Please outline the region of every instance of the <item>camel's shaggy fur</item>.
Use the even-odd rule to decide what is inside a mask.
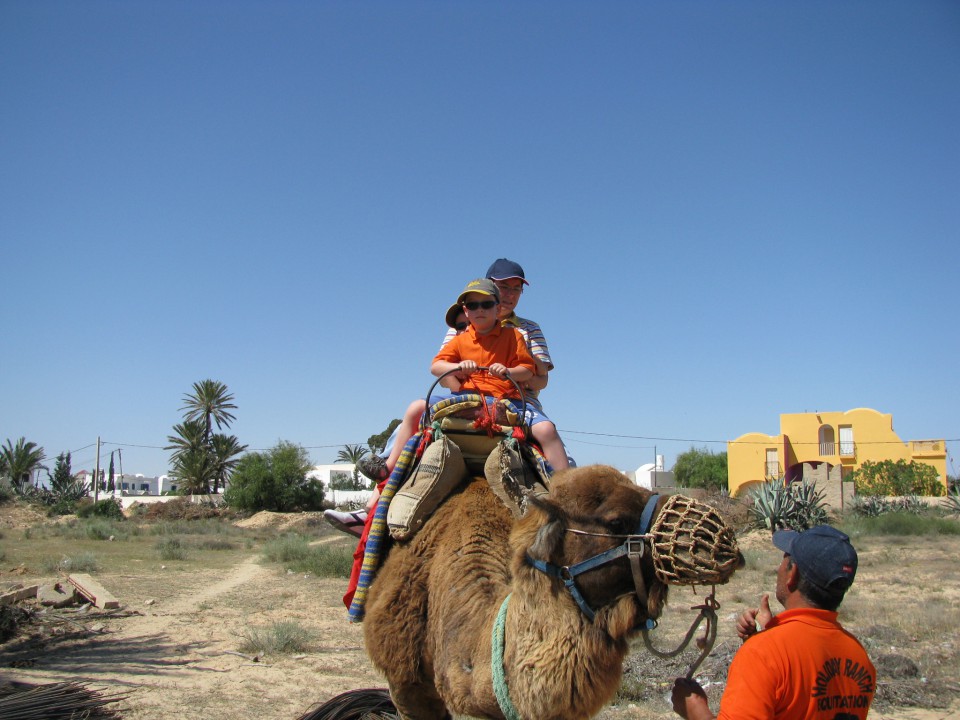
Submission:
[[[560,581],[538,572],[526,560],[527,554],[559,566],[572,565],[622,543],[620,536],[635,531],[650,493],[634,485],[619,470],[601,465],[563,471],[554,476],[550,494],[516,523],[482,478],[473,480],[444,504],[410,543],[394,545],[370,590],[365,621],[365,645],[375,666],[387,676],[395,704],[403,717],[415,720],[446,718],[452,713],[479,718],[504,718],[493,692],[491,665],[491,631],[498,610],[507,593],[512,593],[506,622],[504,668],[512,700],[522,718],[569,720],[593,717],[611,698],[618,688],[629,640],[643,620],[660,615],[668,588],[657,580],[647,554],[642,566],[650,598],[643,608],[633,590],[632,574],[625,558],[579,576],[576,583],[597,614],[593,623],[580,611]],[[567,533],[568,528],[582,529],[598,535]]]

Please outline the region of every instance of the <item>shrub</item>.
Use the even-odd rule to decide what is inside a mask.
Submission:
[[[121,503],[118,498],[107,498],[88,504],[84,504],[77,508],[77,515],[82,518],[95,517],[111,518],[118,520],[124,519],[124,516]]]
[[[250,453],[241,458],[235,469],[229,486],[224,494],[224,500],[231,507],[247,511],[268,510],[278,512],[286,512],[298,510],[318,510],[323,508],[323,485],[317,480],[306,475],[313,467],[304,448],[288,442],[282,442],[265,453],[257,452]]]
[[[941,508],[950,515],[960,516],[960,488],[954,487],[953,489],[941,503]]]
[[[947,535],[953,536],[960,535],[960,525],[954,519],[938,517],[927,514],[920,515],[908,512],[887,512],[878,516],[872,517],[854,517],[845,519],[841,528],[850,535],[881,535],[902,536]]]
[[[858,496],[854,497],[852,508],[854,514],[861,517],[876,517],[890,511],[891,504],[886,498],[877,496]]]
[[[212,502],[193,502],[187,497],[177,497],[168,501],[151,503],[145,506],[142,510],[138,508],[138,514],[149,520],[202,520],[221,517],[223,511]]]
[[[41,569],[45,574],[80,572],[96,572],[99,568],[99,564],[95,554],[88,552],[83,552],[72,556],[64,556],[60,559],[46,558],[41,561]]]
[[[939,480],[935,469],[927,464],[914,461],[908,463],[902,459],[896,461],[886,460],[878,462],[866,461],[856,470],[850,476],[854,483],[857,494],[868,496],[903,496],[914,495],[941,496],[945,494],[944,486]]]
[[[117,531],[113,523],[107,519],[99,518],[86,523],[85,528],[85,534],[89,539],[98,540],[107,540],[117,535]]]
[[[719,490],[728,488],[728,469],[726,452],[715,454],[705,449],[699,450],[692,447],[689,451],[679,454],[673,468],[674,477],[677,487],[694,488],[702,488]]]
[[[173,537],[168,537],[162,539],[156,543],[155,548],[158,552],[160,559],[165,560],[185,560],[188,554],[186,549],[179,538]]]
[[[346,548],[321,545],[312,547],[306,537],[298,535],[285,535],[264,544],[264,554],[267,560],[281,564],[297,572],[310,573],[319,577],[334,578],[344,578],[349,577],[353,562],[352,551]]]
[[[823,498],[823,491],[818,491],[814,485],[805,481],[788,485],[779,479],[767,482],[751,490],[753,504],[751,511],[757,526],[771,530],[784,529],[804,530],[827,522],[827,514]]]
[[[242,652],[251,652],[259,654],[304,652],[313,638],[313,634],[298,623],[291,621],[277,621],[266,627],[255,627],[247,628],[242,634],[243,642],[240,647]]]

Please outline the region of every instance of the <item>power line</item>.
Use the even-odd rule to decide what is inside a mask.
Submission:
[[[667,442],[714,443],[722,443],[768,445],[776,441],[776,435],[772,441],[749,441],[679,438],[644,436],[593,432],[564,429],[558,429],[558,432],[565,434],[577,434],[650,441]],[[855,445],[902,445],[912,442],[925,442],[919,441],[887,440],[889,441],[855,441]],[[796,441],[790,440],[790,445],[818,445],[822,444],[819,440],[809,441]],[[954,442],[960,442],[960,438],[956,439],[944,439],[943,443]]]

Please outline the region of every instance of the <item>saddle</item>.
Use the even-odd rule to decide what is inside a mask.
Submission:
[[[387,513],[387,526],[393,540],[406,541],[412,538],[444,500],[467,479],[479,475],[484,476],[494,493],[517,519],[525,514],[529,497],[548,493],[550,474],[542,454],[526,440],[527,430],[522,418],[508,401],[498,400],[489,405],[481,395],[467,394],[439,401],[431,407],[427,415],[433,421],[423,434],[429,443],[416,464],[391,500]]]

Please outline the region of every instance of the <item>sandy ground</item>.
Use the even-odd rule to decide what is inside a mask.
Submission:
[[[210,720],[245,718],[293,720],[319,702],[348,689],[385,686],[366,659],[361,626],[348,624],[340,598],[346,582],[306,576],[261,563],[260,556],[252,554],[220,571],[180,572],[169,567],[159,572],[101,574],[102,582],[123,602],[120,610],[112,613],[63,611],[64,622],[40,640],[13,639],[0,647],[0,672],[5,678],[32,682],[83,681],[126,697],[118,707],[129,720],[168,720],[200,717]],[[245,629],[281,620],[295,620],[315,633],[315,643],[304,654],[257,658],[238,654]],[[660,684],[651,680],[650,700],[626,703],[603,711],[599,718],[610,720],[674,717],[665,701],[669,676],[683,675],[682,661],[674,667],[652,659],[639,644],[627,672],[661,674]],[[732,584],[721,591],[721,635],[714,653],[697,676],[715,683],[714,692],[722,691],[723,669],[734,650],[731,619],[754,592]],[[871,719],[938,720],[960,717],[959,693],[947,708],[874,708]],[[681,634],[690,618],[686,595],[673,599],[661,641],[666,647]],[[953,587],[946,599],[956,612],[960,587]],[[870,582],[869,561],[860,580],[866,588]],[[318,542],[342,542],[342,537],[334,534]],[[957,540],[952,547],[940,550],[956,557]],[[871,618],[859,617],[856,626],[864,628]],[[957,644],[957,623],[949,642]],[[904,588],[890,587],[891,599]],[[256,516],[247,522],[271,521]]]

